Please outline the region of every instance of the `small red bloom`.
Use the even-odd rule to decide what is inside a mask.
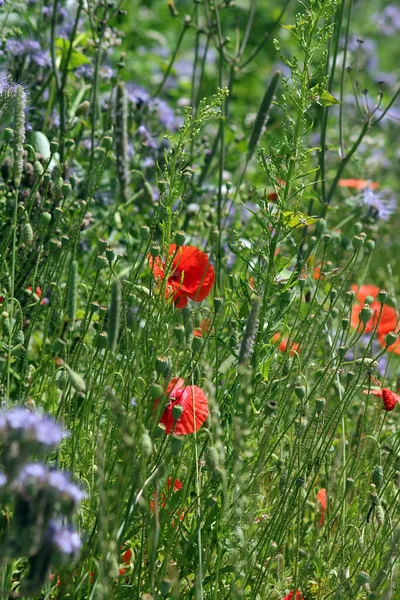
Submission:
[[[276,201],[278,197],[278,194],[276,192],[272,192],[267,194],[267,199],[270,201]]]
[[[169,258],[173,257],[170,267],[159,257],[155,258],[149,257],[149,263],[155,278],[161,280],[165,278],[165,271],[168,266],[168,276],[166,288],[166,293],[167,297],[172,297],[177,308],[185,308],[188,298],[196,302],[201,302],[210,292],[214,284],[215,278],[215,273],[207,255],[194,246],[184,246],[178,247],[172,243],[169,248]]]
[[[284,338],[281,339],[281,335],[279,332],[274,334],[273,338],[273,342],[276,343],[280,340],[279,348],[282,353],[286,352],[288,345],[288,341]],[[298,343],[293,342],[290,346],[290,355],[292,355],[296,352],[300,352],[299,351],[300,348]]]
[[[120,568],[119,571],[119,575],[121,575],[125,574],[126,569],[124,568]]]
[[[125,563],[125,564],[129,565],[130,564],[130,560],[132,557],[132,553],[131,549],[127,549],[122,555],[122,558]]]
[[[204,334],[209,330],[210,320],[211,319],[205,318],[201,321],[200,327],[196,328],[195,327],[192,334],[196,337],[203,337]]]
[[[197,386],[184,386],[184,380],[181,378],[173,378],[168,386],[167,391],[168,402],[161,417],[160,422],[165,425],[166,430],[166,434],[185,435],[191,434],[198,430],[208,417],[208,400],[204,391]],[[176,421],[173,416],[173,407],[177,405],[182,406],[183,411],[180,417]],[[155,400],[154,408],[158,405],[158,400]]]
[[[178,479],[176,479],[174,483],[173,492],[181,490],[183,486],[182,482]],[[161,497],[161,507],[164,508],[166,504],[166,501],[164,492],[162,492]],[[155,506],[155,502],[154,500],[150,500],[150,508],[154,513]],[[167,485],[166,483],[168,489],[171,487],[172,483],[172,477],[170,476],[167,481]],[[183,518],[183,512],[182,515],[180,519],[181,521]],[[154,495],[155,497],[155,492]]]
[[[373,312],[371,319],[366,324],[365,329],[365,333],[371,333],[377,325],[377,332],[379,336],[385,335],[396,328],[397,320],[398,319],[396,311],[394,308],[385,304],[382,309],[381,303],[375,299],[380,291],[380,288],[371,284],[367,284],[360,287],[354,284],[350,287],[356,294],[356,299],[360,302],[354,304],[352,308],[351,321],[351,325],[355,330],[359,325],[359,315],[362,309],[367,296],[372,296],[374,299],[370,306]]]
[[[384,388],[380,390],[362,390],[366,394],[371,394],[382,398],[385,410],[388,412],[393,411],[396,405],[396,402],[400,404],[400,396],[387,388]]]
[[[174,483],[174,488],[173,486],[174,491],[178,491],[182,489],[183,485],[181,481],[178,479],[176,479]],[[172,484],[172,476],[170,476],[167,481],[167,487],[170,488]]]
[[[341,187],[346,187],[351,189],[362,190],[368,188],[375,189],[379,187],[379,183],[368,180],[358,179],[339,179],[338,185]]]
[[[302,595],[300,591],[298,589],[295,593],[293,589],[290,593],[285,596],[282,600],[304,600]]]
[[[324,525],[326,508],[327,508],[327,498],[326,489],[322,488],[318,491],[317,495],[317,499],[321,506],[321,509],[320,522],[319,524],[321,528]]]
[[[60,577],[58,574],[57,578],[57,582],[56,583],[57,588],[60,587],[61,583]],[[49,580],[52,582],[55,578],[55,574],[50,574],[49,576]]]

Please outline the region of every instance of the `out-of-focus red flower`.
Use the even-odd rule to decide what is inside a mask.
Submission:
[[[391,345],[387,347],[388,351],[398,355],[400,355],[400,332],[396,335],[398,335],[397,340]],[[380,335],[379,337],[379,341],[382,347],[386,349],[386,344],[385,335]]]
[[[175,479],[174,484],[173,490],[176,491],[177,491],[181,490],[183,486],[182,482],[178,479]],[[172,484],[172,476],[170,476],[167,481],[167,487],[170,488]]]
[[[351,189],[362,190],[368,188],[375,189],[379,187],[379,183],[368,180],[358,179],[339,179],[338,184],[341,187],[346,187]]]
[[[28,286],[25,290],[37,300],[39,300],[42,296],[42,290],[40,286],[37,286],[34,292],[32,286]],[[42,298],[41,301],[41,305],[47,305],[48,303],[48,298]]]
[[[282,600],[304,600],[302,595],[300,591],[296,589],[296,593],[293,589],[290,593],[285,596]]]
[[[156,280],[164,280],[166,273],[168,267],[168,277],[166,287],[166,293],[167,297],[172,297],[177,308],[183,308],[187,305],[188,298],[196,302],[201,302],[210,292],[214,284],[215,278],[215,273],[207,255],[194,246],[184,246],[178,247],[172,243],[169,248],[169,258],[173,260],[170,267],[159,257],[154,258],[150,256],[148,260],[154,276]]]
[[[317,499],[321,506],[320,522],[319,524],[321,528],[324,525],[326,508],[327,508],[327,498],[326,489],[322,488],[318,491],[317,495]]]
[[[367,296],[373,297],[374,299],[370,306],[373,312],[371,318],[366,324],[365,329],[365,333],[371,333],[377,325],[377,335],[381,336],[395,330],[397,322],[397,314],[394,308],[385,304],[383,308],[380,302],[375,300],[381,288],[371,284],[367,284],[359,287],[354,284],[350,287],[356,294],[357,303],[353,304],[351,318],[351,326],[356,329],[359,325],[359,315],[362,309]]]
[[[200,324],[200,327],[196,328],[195,327],[192,334],[196,337],[203,337],[204,334],[208,332],[210,323],[210,319],[207,318],[203,318]]]
[[[288,347],[288,341],[284,338],[283,337],[280,341],[281,335],[279,332],[273,335],[273,342],[276,343],[280,340],[279,348],[281,352],[286,352],[286,351]],[[296,352],[299,352],[300,347],[298,343],[293,342],[290,346],[290,355],[292,355]]]
[[[204,391],[197,386],[185,386],[182,378],[174,378],[170,382],[167,389],[167,404],[161,417],[160,422],[166,427],[166,434],[185,435],[191,434],[198,430],[208,417],[208,400]],[[180,417],[176,421],[173,416],[173,407],[179,404],[183,409]],[[153,407],[156,408],[158,401],[157,399]]]
[[[61,583],[60,577],[58,574],[56,584],[57,588],[60,587]],[[49,581],[52,582],[53,582],[55,578],[55,574],[50,574],[49,577]]]
[[[131,549],[127,549],[122,555],[122,559],[125,563],[125,564],[129,565],[132,557],[132,553]]]
[[[119,575],[121,575],[125,574],[126,570],[125,568],[119,568]]]
[[[316,280],[323,280],[325,276],[321,273],[321,268],[320,266],[316,266],[313,271],[313,279]]]
[[[183,486],[182,482],[178,479],[175,479],[173,489],[174,493],[175,491],[179,491],[181,490]],[[162,492],[161,497],[161,506],[163,509],[166,505],[166,501],[164,492]],[[171,475],[168,479],[166,484],[168,489],[172,486],[172,479]],[[154,513],[155,506],[155,502],[154,500],[150,500],[150,508]],[[184,515],[181,511],[180,520],[184,519]],[[153,495],[155,496],[155,492]]]
[[[249,279],[249,284],[250,286],[254,291],[255,287],[255,281],[254,277],[251,276]]]
[[[383,403],[384,407],[387,412],[393,411],[396,405],[396,403],[400,403],[400,396],[387,388],[384,388],[380,390],[362,390],[366,394],[371,394],[382,398]]]
[[[277,200],[278,196],[279,195],[275,192],[272,192],[267,194],[267,198],[268,200],[273,202]]]

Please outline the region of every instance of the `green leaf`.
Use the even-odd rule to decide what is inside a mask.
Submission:
[[[60,68],[62,71],[64,67],[67,60],[70,46],[70,42],[62,38],[57,38],[55,43],[57,50],[57,56],[61,59]],[[78,51],[73,48],[70,54],[68,62],[68,69],[75,69],[80,66],[92,62],[84,54]]]
[[[271,363],[271,359],[269,359],[261,364],[260,367],[260,372],[262,376],[265,381],[268,381],[269,377],[269,372]]]
[[[289,211],[285,211],[282,213],[288,227],[293,228],[297,228],[305,226],[310,225],[318,221],[319,219],[318,217],[310,216],[304,213],[300,212]]]
[[[322,106],[329,106],[337,104],[340,104],[341,102],[335,98],[331,93],[326,90],[324,90],[318,97],[317,95],[316,103]]]

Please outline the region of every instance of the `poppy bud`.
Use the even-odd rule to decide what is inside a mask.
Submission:
[[[157,357],[155,363],[155,368],[158,375],[161,375],[165,373],[168,368],[168,358],[164,356],[160,356],[162,357]]]
[[[202,347],[203,342],[201,337],[194,336],[192,340],[192,351],[195,353],[200,351]]]
[[[140,239],[144,241],[148,239],[150,234],[150,228],[147,226],[141,226],[139,230],[139,233]]]
[[[325,232],[326,226],[326,221],[325,219],[321,219],[316,223],[315,227],[315,231],[316,235],[320,236],[321,235]]]
[[[376,362],[373,358],[364,357],[354,360],[354,364],[364,366],[367,368],[376,368],[378,365],[377,360]]]
[[[365,234],[354,235],[352,242],[353,247],[356,251],[361,249],[364,243],[365,239]]]
[[[76,116],[87,116],[89,112],[90,108],[90,104],[89,101],[84,101],[77,107],[76,112]]]
[[[160,254],[160,246],[157,244],[155,244],[151,246],[150,251],[151,256],[154,258],[158,257]]]
[[[102,145],[104,149],[108,151],[112,149],[113,141],[112,137],[110,136],[104,136],[102,141]]]
[[[57,140],[52,140],[50,143],[50,152],[51,154],[55,154],[58,150],[58,148],[59,144]]]
[[[108,336],[107,332],[103,331],[104,332],[101,332],[97,335],[95,340],[96,346],[97,348],[102,349],[108,346]]]
[[[6,127],[8,128],[5,128],[3,133],[4,139],[5,142],[9,142],[12,140],[13,136],[13,130],[14,129]]]
[[[52,238],[49,243],[49,245],[50,251],[54,253],[61,249],[61,244],[60,240],[56,239],[57,238]]]
[[[54,208],[54,213],[55,219],[56,219],[60,218],[63,214],[63,209],[60,207],[58,206]]]
[[[206,449],[205,458],[205,462],[207,467],[209,471],[213,472],[214,471],[218,468],[219,464],[219,456],[217,448],[213,447],[209,447]]]
[[[297,419],[294,424],[296,433],[298,437],[302,437],[304,433],[306,425],[305,422],[299,419]]]
[[[306,394],[306,390],[304,386],[299,385],[294,388],[294,389],[296,396],[300,399],[301,399],[305,398]]]
[[[61,187],[61,191],[64,197],[68,197],[70,194],[72,190],[71,186],[69,182],[63,182],[62,186]]]
[[[105,250],[105,254],[107,258],[107,260],[111,263],[112,263],[115,257],[115,251],[113,247],[109,247]]]
[[[346,380],[349,384],[354,378],[355,374],[353,371],[349,371],[346,375]]]
[[[381,303],[384,304],[386,301],[388,297],[388,292],[385,290],[380,290],[377,296],[377,300]]]
[[[355,295],[354,291],[351,290],[346,292],[346,301],[350,303],[353,303],[355,299]]]
[[[359,319],[362,323],[366,324],[372,317],[373,312],[371,308],[368,304],[364,304],[364,305],[359,314]]]
[[[264,410],[265,414],[268,416],[275,414],[277,409],[277,404],[275,401],[271,400],[266,403]]]
[[[185,232],[181,231],[178,232],[177,231],[174,237],[174,241],[177,247],[183,246],[185,242],[185,238],[186,238]]]
[[[338,354],[340,358],[344,358],[347,352],[347,348],[344,346],[340,346],[338,350]]]
[[[223,298],[219,297],[215,297],[213,303],[215,312],[219,312],[221,309],[224,301]]]
[[[330,234],[324,234],[323,239],[324,245],[327,246],[331,243],[332,237]]]
[[[350,492],[353,489],[354,485],[354,479],[352,478],[348,478],[346,479],[345,488],[346,494]]]
[[[372,476],[372,480],[378,490],[380,489],[383,483],[384,478],[384,474],[383,469],[381,465],[376,465],[373,470]]]
[[[97,270],[101,270],[107,266],[108,264],[108,262],[106,256],[103,254],[97,256],[95,262],[95,266]]]
[[[393,332],[390,332],[386,335],[385,340],[387,346],[390,346],[396,342],[397,338],[397,337],[396,333],[392,331]]]
[[[65,235],[64,234],[61,238],[61,243],[63,248],[64,247],[68,245],[70,240],[69,236]]]
[[[86,392],[86,384],[84,380],[78,373],[74,372],[67,364],[66,367],[71,385],[75,390],[82,393]]]
[[[316,411],[319,413],[323,412],[324,408],[325,408],[326,400],[323,398],[317,398],[316,401]]]
[[[375,247],[375,241],[373,240],[367,240],[366,245],[365,243],[365,248],[367,253],[372,253]]]
[[[338,308],[334,307],[330,310],[330,313],[333,319],[336,319],[338,317],[339,313],[339,312]]]
[[[99,238],[97,241],[97,247],[100,254],[101,254],[105,251],[108,246],[108,240],[104,238]]]
[[[52,217],[50,213],[48,212],[44,212],[41,216],[41,220],[42,224],[46,226],[50,224]]]
[[[21,239],[24,244],[29,245],[32,243],[33,239],[33,232],[32,227],[30,223],[25,223],[22,227],[21,235]]]
[[[163,389],[161,385],[157,384],[152,384],[149,389],[149,394],[151,399],[154,400],[158,399],[158,398],[162,397],[163,393]]]
[[[354,232],[356,235],[361,233],[362,229],[362,224],[359,222],[358,222],[354,224]]]
[[[46,187],[50,184],[51,178],[51,174],[48,172],[46,172],[43,176],[43,181]]]
[[[364,301],[365,304],[370,305],[374,300],[374,298],[370,295],[366,296],[366,297]]]
[[[305,479],[301,476],[296,478],[296,487],[299,488],[303,488],[305,483]]]
[[[370,579],[368,574],[362,571],[357,576],[356,581],[357,585],[361,587],[362,586],[368,583]]]

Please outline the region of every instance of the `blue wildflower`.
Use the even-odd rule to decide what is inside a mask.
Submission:
[[[376,220],[380,219],[385,221],[389,219],[391,215],[395,212],[397,205],[397,200],[395,195],[390,189],[374,190],[368,187],[363,192],[361,199],[361,204],[368,208],[368,212],[369,216]]]
[[[48,540],[52,545],[54,550],[56,551],[63,562],[69,562],[72,560],[76,560],[79,556],[82,545],[81,540],[77,532],[72,529],[64,527],[56,520],[51,520],[49,524],[48,533]]]

